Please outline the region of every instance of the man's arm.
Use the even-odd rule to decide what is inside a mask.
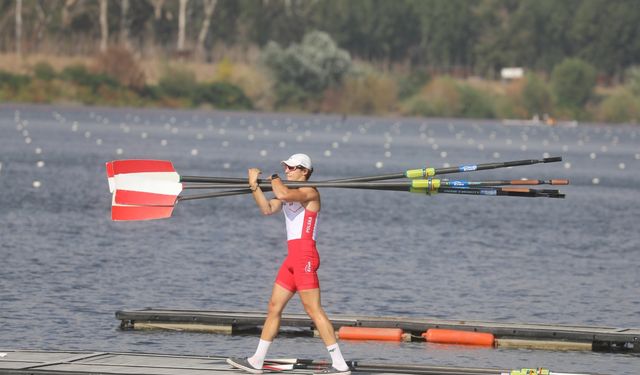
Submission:
[[[308,209],[314,211],[318,211],[320,207],[320,197],[318,191],[312,187],[288,188],[279,177],[271,180],[272,189],[277,199],[281,201],[296,202],[300,202]]]
[[[267,199],[257,182],[258,177],[261,172],[258,168],[252,168],[248,170],[249,182],[249,186],[252,191],[252,195],[257,204],[261,211],[265,215],[271,215],[275,213],[279,212],[282,206],[282,202],[278,199]]]

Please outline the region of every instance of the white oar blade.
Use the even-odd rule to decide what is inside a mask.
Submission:
[[[130,174],[116,174],[114,178],[115,186],[115,204],[135,205],[164,206],[174,205],[175,201],[182,190],[182,183],[161,180],[149,179],[143,174],[134,173]]]

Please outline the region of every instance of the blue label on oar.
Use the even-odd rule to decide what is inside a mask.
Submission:
[[[477,170],[477,165],[462,165],[464,166],[460,166],[459,170],[462,172],[474,171]]]
[[[497,194],[497,190],[492,189],[490,190],[480,190],[480,195],[485,195],[496,196]]]
[[[455,180],[450,182],[450,185],[454,187],[468,187],[468,183],[467,181],[459,180]]]

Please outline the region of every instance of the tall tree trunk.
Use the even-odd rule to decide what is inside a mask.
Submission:
[[[159,21],[161,18],[162,14],[162,10],[165,0],[152,0],[153,5],[154,9],[154,17],[156,21]]]
[[[183,52],[185,48],[185,38],[186,16],[186,11],[188,0],[180,0],[179,5],[179,28],[177,46],[178,53]]]
[[[129,24],[128,20],[129,0],[121,0],[121,8],[120,31],[120,42],[122,46],[128,49],[130,48],[129,41]]]
[[[15,15],[15,27],[16,49],[16,54],[20,57],[22,53],[22,0],[16,0]]]
[[[100,0],[100,18],[101,34],[100,51],[105,52],[107,48],[108,40],[108,28],[107,15],[108,11],[107,4],[108,6],[107,0]]]
[[[70,19],[70,8],[74,6],[77,1],[78,0],[66,0],[64,5],[62,9],[62,24],[65,28],[69,26],[71,20]]]
[[[157,31],[159,28],[160,21],[162,20],[162,12],[165,0],[150,0],[153,6],[154,12],[154,18],[148,22],[145,28],[148,39],[152,43],[145,43],[144,49],[149,49],[154,55],[158,47],[159,39],[157,33]]]
[[[217,2],[217,0],[204,0],[204,9],[205,15],[201,29],[198,38],[196,53],[197,58],[203,60],[205,56],[204,45],[205,41],[210,25],[212,16],[214,12]]]

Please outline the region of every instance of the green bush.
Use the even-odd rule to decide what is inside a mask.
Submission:
[[[161,79],[159,80],[158,87],[163,95],[176,98],[191,98],[198,87],[196,80],[195,74],[189,70],[176,68],[167,68],[165,71]]]
[[[471,86],[463,84],[459,84],[457,88],[460,94],[460,111],[457,115],[468,118],[495,118],[495,111],[493,103],[488,95]]]
[[[640,66],[633,66],[627,70],[626,75],[626,85],[631,91],[635,96],[640,96]]]
[[[195,91],[193,100],[195,104],[207,103],[212,105],[217,108],[234,109],[252,109],[253,106],[250,100],[238,86],[225,82],[217,82],[210,84],[200,84]]]
[[[14,74],[0,70],[0,87],[5,87],[9,88],[14,91],[17,91],[31,82],[31,78],[29,76],[17,74]]]
[[[414,95],[418,93],[422,87],[428,83],[431,77],[428,72],[424,69],[419,69],[406,76],[400,78],[398,82],[398,95],[401,100],[407,99]]]
[[[292,83],[277,82],[274,86],[274,97],[275,95],[274,108],[293,107],[297,107],[302,108],[308,100],[312,99],[316,95],[307,91]]]
[[[606,98],[597,108],[596,117],[598,121],[620,123],[637,123],[640,119],[640,100],[627,90],[622,90]]]
[[[101,86],[104,86],[112,88],[116,88],[120,86],[117,80],[105,74],[96,74],[89,72],[87,68],[83,65],[79,64],[67,67],[62,70],[60,77],[64,80],[83,86],[90,88],[94,94],[98,91]]]
[[[356,77],[350,77],[345,80],[342,89],[342,97],[340,101],[340,106],[341,112],[367,114],[367,115],[388,113],[394,110],[397,105],[397,89],[396,82],[386,75],[369,72]]]
[[[559,106],[571,109],[578,109],[584,106],[590,97],[595,86],[596,82],[596,71],[593,66],[582,60],[574,58],[569,58],[554,67],[551,78],[551,84]]]
[[[409,104],[409,114],[431,117],[454,117],[462,114],[462,106],[461,93],[455,80],[448,76],[443,76],[432,79]]]
[[[50,81],[56,77],[56,73],[53,67],[47,62],[39,62],[33,67],[34,76],[38,79],[45,81]]]
[[[552,96],[549,87],[544,81],[534,74],[528,74],[525,78],[525,84],[522,91],[522,97],[523,103],[530,116],[537,115],[541,116],[552,112]]]
[[[321,95],[328,87],[341,83],[343,79],[351,67],[351,59],[348,52],[339,48],[329,35],[323,32],[314,31],[305,35],[301,43],[292,45],[283,50],[277,43],[271,42],[266,46],[262,55],[262,62],[274,73],[276,84],[275,92],[278,96],[276,102],[285,104],[291,100],[296,102]]]
[[[162,92],[158,86],[150,85],[144,85],[141,89],[137,90],[136,91],[141,98],[143,98],[151,100],[157,100],[161,98],[162,96]]]

